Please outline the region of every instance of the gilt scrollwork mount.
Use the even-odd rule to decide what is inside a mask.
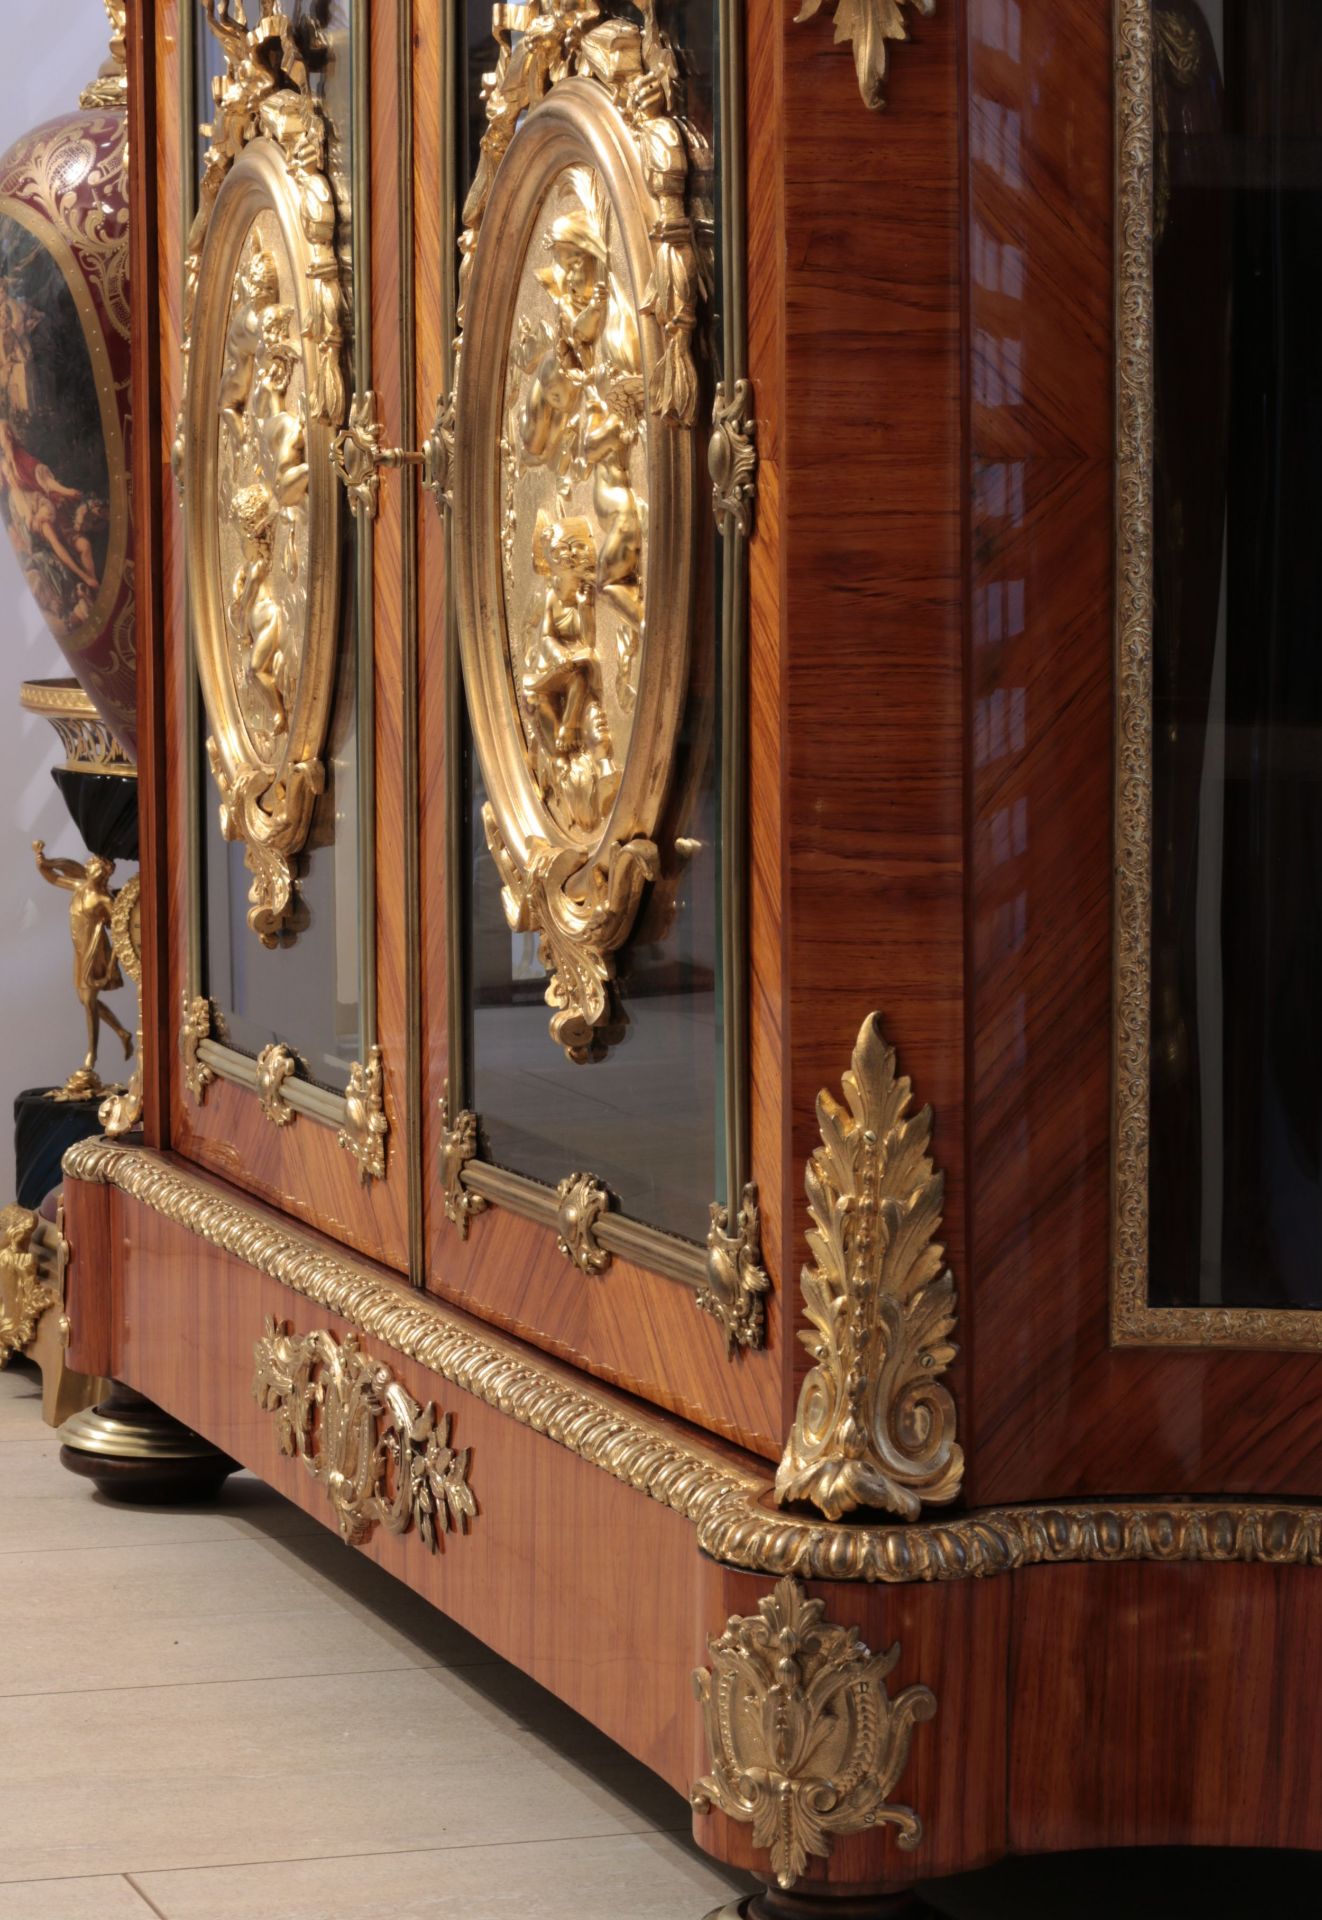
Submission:
[[[728,1207],[716,1201],[711,1204],[706,1269],[696,1295],[697,1306],[720,1324],[726,1338],[727,1354],[732,1358],[737,1348],[761,1348],[765,1331],[765,1299],[772,1283],[762,1264],[760,1207],[757,1187],[751,1183],[745,1187],[732,1232]]]
[[[292,1124],[296,1112],[284,1094],[285,1083],[296,1075],[297,1061],[286,1044],[272,1041],[259,1052],[256,1063],[258,1100],[264,1116],[275,1126],[282,1128]]]
[[[561,1181],[556,1190],[557,1209],[556,1218],[557,1251],[583,1274],[594,1276],[604,1273],[612,1264],[612,1253],[597,1239],[596,1228],[601,1219],[610,1209],[610,1195],[598,1179],[590,1174],[574,1172]]]
[[[795,22],[805,22],[820,14],[825,4],[834,7],[835,42],[851,44],[862,99],[868,108],[879,111],[886,105],[886,83],[890,43],[906,41],[910,36],[904,8],[910,5],[917,14],[930,18],[935,12],[936,0],[802,0]]]
[[[712,430],[708,450],[708,464],[712,485],[713,514],[719,527],[729,518],[738,534],[745,539],[751,536],[757,472],[756,424],[751,415],[752,387],[749,381],[739,378],[728,395],[724,383],[719,383],[714,397]]]
[[[440,1117],[439,1169],[444,1216],[457,1230],[461,1239],[467,1240],[470,1220],[487,1209],[489,1203],[486,1197],[465,1186],[463,1176],[465,1167],[479,1155],[478,1116],[468,1108],[451,1115],[448,1079],[439,1102]]]
[[[456,608],[469,706],[487,793],[483,824],[511,926],[540,936],[553,1038],[576,1063],[599,1058],[625,1030],[614,967],[661,861],[655,838],[672,773],[687,679],[698,382],[691,344],[705,272],[688,203],[696,137],[683,121],[678,63],[649,0],[637,5],[640,22],[603,18],[595,0],[540,0],[539,5],[497,11],[497,61],[485,93],[487,127],[463,218],[453,431]]]
[[[712,1770],[692,1790],[691,1803],[699,1815],[716,1810],[753,1828],[753,1847],[767,1851],[775,1880],[782,1889],[794,1888],[812,1857],[829,1858],[837,1837],[892,1825],[900,1848],[911,1852],[922,1842],[922,1823],[914,1810],[891,1799],[908,1764],[914,1726],[934,1717],[938,1705],[930,1688],[913,1684],[892,1697],[886,1685],[900,1658],[900,1646],[873,1655],[857,1631],[827,1622],[824,1601],[809,1597],[797,1580],[786,1577],[759,1603],[756,1615],[731,1617],[724,1631],[708,1641],[712,1670],[698,1669],[693,1678],[703,1717]]]
[[[202,1045],[213,1038],[215,1019],[212,1002],[204,995],[189,995],[186,991],[183,996],[178,1042],[185,1087],[196,1104],[201,1105],[216,1077],[214,1069],[203,1060],[200,1050]]]
[[[33,1242],[40,1225],[38,1214],[15,1203],[0,1209],[0,1369],[16,1353],[25,1353],[33,1342],[39,1322],[48,1311],[59,1304],[59,1293],[43,1277],[39,1253]]]
[[[398,1536],[416,1528],[426,1549],[435,1552],[444,1533],[465,1530],[478,1511],[468,1480],[470,1452],[450,1445],[450,1418],[431,1404],[422,1407],[405,1389],[386,1364],[365,1353],[356,1334],[340,1339],[321,1329],[301,1336],[268,1318],[265,1333],[255,1344],[254,1397],[261,1408],[276,1417],[280,1451],[300,1460],[326,1491],[344,1541],[355,1546],[368,1540],[377,1525]]]
[[[916,1520],[925,1504],[948,1504],[959,1495],[964,1455],[956,1441],[956,1404],[941,1378],[955,1355],[956,1288],[936,1238],[941,1222],[945,1180],[931,1158],[932,1111],[909,1112],[912,1091],[883,1035],[878,1015],[867,1017],[843,1080],[844,1106],[823,1089],[816,1104],[821,1140],[806,1171],[811,1261],[800,1277],[809,1326],[798,1335],[813,1360],[774,1487],[778,1502],[812,1501],[831,1521],[857,1509],[876,1509]]]
[[[350,1154],[357,1164],[362,1184],[384,1179],[386,1171],[386,1145],[389,1129],[384,1097],[384,1070],[381,1049],[375,1045],[370,1049],[366,1062],[353,1062],[345,1094],[345,1117],[337,1135],[339,1146]]]
[[[290,18],[280,7],[267,8],[250,31],[239,0],[206,0],[205,17],[225,56],[225,74],[214,81],[215,114],[185,261],[185,405],[176,439],[176,469],[184,495],[187,557],[197,666],[210,728],[206,754],[220,795],[222,832],[243,845],[250,877],[248,924],[267,947],[289,937],[295,908],[296,862],[325,782],[323,751],[333,691],[340,567],[339,504],[330,451],[346,407],[343,369],[344,303],[336,244],[336,202],[327,167],[328,129]]]

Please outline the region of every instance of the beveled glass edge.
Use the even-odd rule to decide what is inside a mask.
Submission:
[[[1155,104],[1153,95],[1152,0],[1115,0],[1116,414],[1115,804],[1114,815],[1112,1202],[1110,1329],[1112,1346],[1322,1351],[1322,1311],[1214,1306],[1162,1307],[1151,1304],[1149,1251],[1153,666],[1154,313],[1153,298]]]

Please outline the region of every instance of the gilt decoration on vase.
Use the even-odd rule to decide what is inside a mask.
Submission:
[[[130,375],[128,268],[126,0],[105,0],[112,30],[110,55],[97,78],[82,92],[79,110],[45,122],[19,138],[0,159],[0,515],[23,576],[70,668],[130,757],[136,750],[136,663],[129,483]]]

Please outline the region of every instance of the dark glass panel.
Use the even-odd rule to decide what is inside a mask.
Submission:
[[[1178,0],[1153,7],[1158,146],[1155,173],[1155,647],[1154,651],[1151,1194],[1151,1295],[1157,1305],[1322,1307],[1322,630],[1322,366],[1315,337],[1322,269],[1322,11],[1318,0]]]
[[[358,785],[356,563],[352,528],[346,514],[341,582],[341,629],[335,703],[325,755],[326,781],[298,867],[300,912],[295,939],[271,951],[263,947],[246,924],[248,885],[242,846],[221,840],[217,796],[206,766],[204,714],[199,739],[199,801],[202,811],[202,988],[219,1010],[226,1042],[253,1056],[270,1040],[283,1040],[297,1055],[310,1080],[342,1092],[354,1061],[363,1057],[360,1000],[361,943]],[[341,253],[352,272],[353,250],[350,238],[352,126],[351,0],[302,0],[288,8],[309,47],[313,86],[325,102],[332,135],[329,163],[339,207]],[[199,4],[196,17],[197,120],[208,121],[212,106],[211,80],[224,66]],[[346,307],[346,353],[352,351],[352,300]],[[198,167],[207,143],[199,134]]]

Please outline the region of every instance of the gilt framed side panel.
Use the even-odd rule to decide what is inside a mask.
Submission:
[[[1152,522],[1135,485],[1134,456],[1151,422],[1151,307],[1137,295],[1146,275],[1155,178],[1151,79],[1142,83],[1132,28],[1150,19],[1102,0],[1072,0],[1046,24],[1023,8],[1016,48],[970,41],[970,196],[980,238],[969,265],[973,341],[974,660],[977,672],[974,742],[976,944],[974,1374],[964,1429],[972,1496],[979,1504],[1024,1501],[1048,1486],[1061,1497],[1103,1497],[1175,1485],[1194,1493],[1273,1494],[1300,1485],[1322,1457],[1318,1361],[1306,1354],[1230,1351],[1241,1342],[1133,1341],[1119,1329],[1112,1263],[1142,1243],[1131,1223],[1115,1234],[1113,1211],[1148,1130],[1112,1050],[1118,1039],[1131,1067],[1147,1043],[1134,1023],[1134,956],[1145,951],[1147,908],[1137,905],[1133,793],[1152,755],[1135,584],[1145,576]],[[1034,197],[1034,182],[1067,173],[1082,218],[1060,226]],[[1188,177],[1180,160],[1172,176],[1172,221]],[[1202,379],[1193,350],[1182,355],[1186,380]],[[1113,1089],[1121,1103],[1120,1152],[1113,1129]],[[1244,1409],[1271,1407],[1271,1420],[1244,1417]],[[1014,145],[990,132],[1014,126]]]
[[[1320,937],[1313,904],[1318,808],[1311,745],[1318,716],[1313,634],[1317,581],[1309,560],[1312,439],[1321,389],[1301,318],[1312,302],[1321,202],[1304,157],[1318,150],[1322,121],[1303,81],[1322,48],[1310,9],[1117,1],[1118,374],[1116,919],[1113,1336],[1123,1346],[1322,1349],[1322,1206],[1314,1084],[1322,1039],[1308,982]]]

